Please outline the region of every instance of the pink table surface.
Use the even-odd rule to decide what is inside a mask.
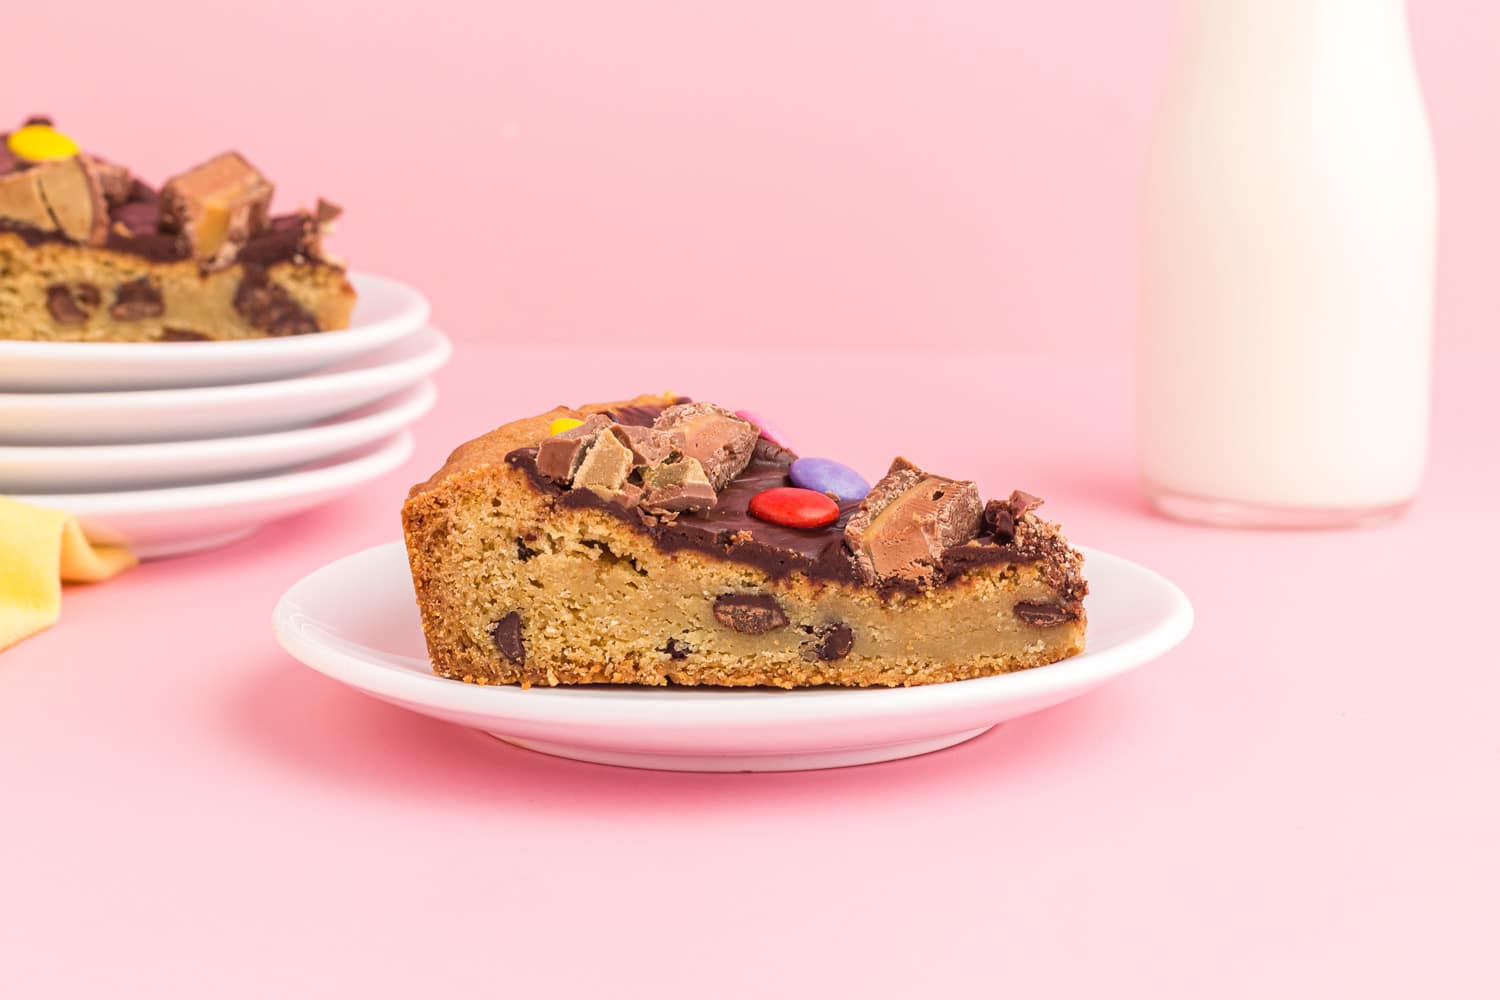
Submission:
[[[1375,530],[1321,533],[1228,532],[1171,523],[1147,512],[1133,481],[1128,357],[868,355],[513,351],[469,343],[441,378],[442,402],[420,425],[417,458],[370,489],[217,552],[148,565],[109,585],[68,590],[62,624],[0,656],[0,994],[8,996],[514,996],[518,997],[1493,996],[1499,991],[1500,669],[1487,628],[1498,557],[1494,355],[1448,355],[1440,363],[1434,449],[1425,491],[1406,519]],[[296,578],[338,556],[397,537],[399,499],[463,437],[546,405],[665,387],[773,413],[804,452],[841,455],[874,474],[896,449],[947,473],[975,472],[988,493],[1020,486],[1044,495],[1075,540],[1135,558],[1177,580],[1197,605],[1197,629],[1177,652],[1101,691],[925,758],[834,772],[717,776],[621,770],[550,759],[365,698],[295,663],[276,646],[267,623],[274,599]]]

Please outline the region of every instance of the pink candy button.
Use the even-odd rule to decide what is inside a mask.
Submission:
[[[754,411],[746,409],[735,410],[735,415],[751,423],[756,426],[761,436],[773,444],[786,448],[790,447],[786,442],[786,437],[777,429]]]

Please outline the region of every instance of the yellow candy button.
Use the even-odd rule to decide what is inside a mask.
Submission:
[[[573,418],[564,417],[556,419],[549,424],[549,435],[554,436],[582,425],[583,421]]]
[[[79,148],[74,140],[50,126],[33,124],[21,127],[10,133],[7,142],[8,147],[15,156],[35,162],[68,158],[79,154]]]

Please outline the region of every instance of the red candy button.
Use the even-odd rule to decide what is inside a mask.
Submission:
[[[794,487],[777,487],[763,491],[751,498],[748,509],[751,515],[764,521],[788,527],[808,529],[821,528],[837,521],[840,512],[838,504],[826,495],[812,490]]]

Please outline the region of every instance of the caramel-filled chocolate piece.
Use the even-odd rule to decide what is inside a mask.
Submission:
[[[569,486],[587,448],[601,432],[611,425],[612,421],[602,414],[593,414],[579,426],[544,439],[537,448],[536,467],[538,474],[563,486]]]
[[[674,405],[663,410],[653,424],[654,428],[668,435],[674,448],[687,456],[697,459],[715,490],[720,490],[744,470],[750,461],[759,435],[755,425],[712,403],[694,402]]]
[[[598,434],[587,448],[572,477],[571,484],[574,488],[588,489],[598,495],[608,498],[616,496],[626,484],[632,469],[632,452],[613,434],[605,432]]]
[[[870,584],[898,580],[925,586],[935,582],[945,548],[965,543],[977,534],[981,520],[981,500],[975,483],[928,474],[903,458],[898,458],[862,503],[845,527],[845,541],[863,578]]]
[[[667,461],[674,451],[669,435],[646,426],[632,425],[616,423],[608,430],[625,446],[633,453],[633,466],[640,468],[657,465]]]
[[[241,247],[267,225],[273,186],[240,154],[229,151],[166,181],[161,193],[161,223],[164,231],[186,235],[192,256],[208,267],[226,266],[233,261]]]
[[[698,459],[683,455],[679,460],[645,468],[640,472],[645,491],[641,504],[647,510],[678,512],[712,509],[717,500],[717,495]]]

